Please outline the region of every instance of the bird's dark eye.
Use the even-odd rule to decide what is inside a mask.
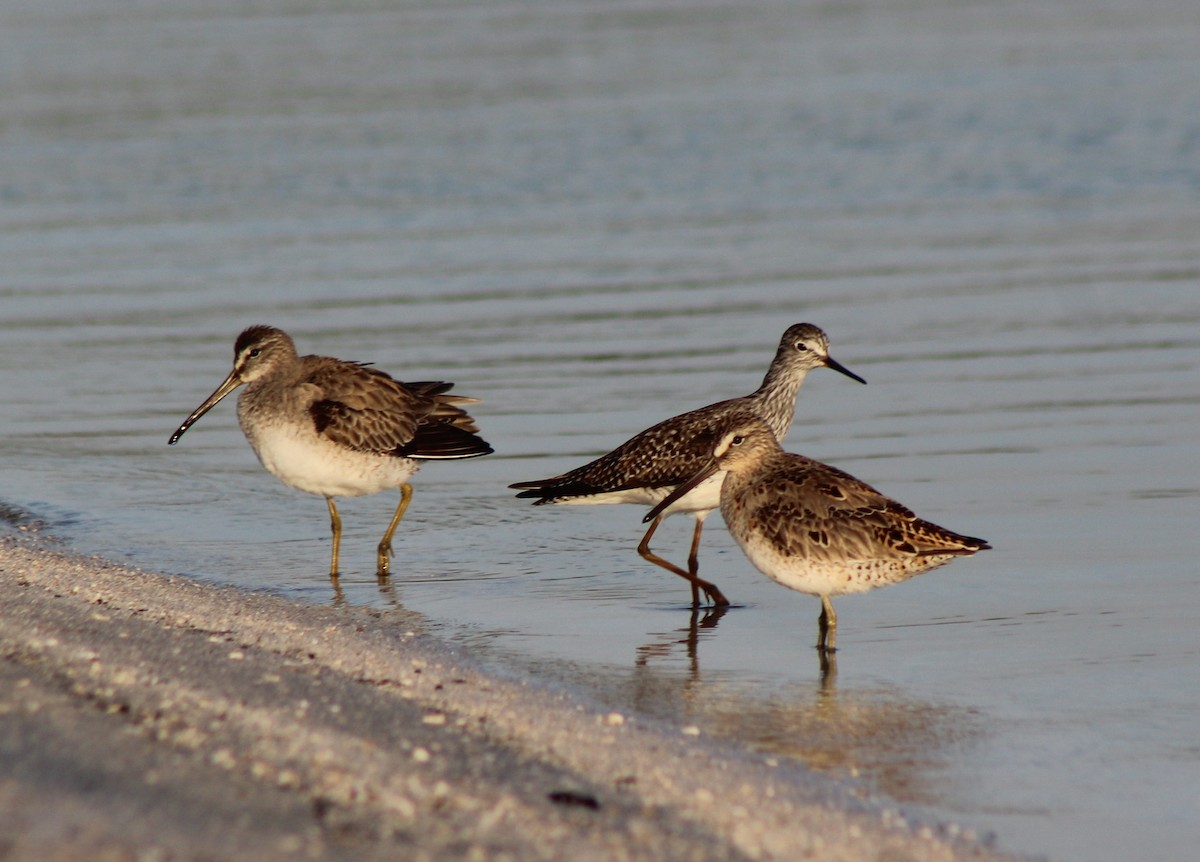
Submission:
[[[253,348],[248,352],[248,357],[252,358],[256,358],[261,355],[261,348]]]
[[[808,350],[808,346],[803,342],[796,342],[794,346],[798,352],[804,352]]]
[[[735,435],[731,441],[731,445],[736,446],[742,445],[745,441],[745,436],[741,435]]]

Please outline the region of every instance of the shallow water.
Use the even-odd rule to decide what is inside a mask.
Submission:
[[[3,6],[0,219],[5,518],[46,522],[45,532],[75,547],[150,568],[286,593],[312,602],[402,603],[494,667],[567,684],[616,708],[643,711],[781,757],[798,757],[875,800],[997,838],[1000,847],[1072,860],[1188,859],[1200,837],[1200,583],[1189,533],[1199,510],[1200,98],[1193,79],[1200,34],[1189,2],[671,4],[599,3],[398,4],[62,3]],[[841,600],[837,665],[822,670],[813,649],[818,602],[774,585],[753,571],[714,517],[706,530],[701,565],[738,607],[692,618],[683,582],[639,560],[640,508],[528,508],[504,487],[581,464],[660,418],[756,387],[783,328],[801,319],[824,326],[838,360],[870,380],[866,388],[821,370],[806,382],[787,447],[841,466],[947,527],[987,538],[996,549],[881,592]],[[424,467],[398,542],[397,574],[385,588],[373,576],[373,549],[396,501],[386,496],[346,501],[341,592],[329,584],[327,518],[321,500],[287,490],[260,469],[224,403],[169,449],[166,437],[227,373],[236,332],[257,321],[289,329],[302,350],[373,362],[405,379],[448,379],[485,402],[474,411],[496,456]],[[656,549],[683,558],[691,522],[673,518],[657,534]]]

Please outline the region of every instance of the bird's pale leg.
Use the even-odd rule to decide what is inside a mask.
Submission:
[[[836,651],[836,639],[837,617],[831,602],[828,596],[821,596],[822,604],[822,611],[819,617],[819,636],[817,646],[817,650],[832,652]]]
[[[649,561],[688,580],[691,586],[693,607],[699,606],[699,591],[703,590],[706,596],[715,606],[728,606],[729,602],[715,585],[698,577],[694,572],[690,573],[660,557],[651,551],[649,547],[649,542],[663,519],[660,517],[653,520],[637,549],[640,556]],[[698,529],[693,541],[698,541]]]
[[[341,520],[332,497],[325,497],[331,518],[332,542],[332,552],[330,572],[330,578],[338,578],[340,541],[342,529]]]
[[[377,549],[377,577],[384,578],[389,575],[390,565],[390,556],[392,552],[392,538],[408,506],[413,494],[413,487],[408,483],[404,483],[401,487],[401,499],[390,523]]]

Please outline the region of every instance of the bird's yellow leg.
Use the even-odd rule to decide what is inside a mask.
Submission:
[[[819,617],[819,636],[817,646],[818,650],[832,652],[836,651],[836,639],[837,617],[831,602],[828,596],[822,596],[822,611]]]
[[[381,578],[388,577],[390,569],[390,556],[392,552],[392,538],[408,506],[413,494],[412,486],[405,482],[401,487],[401,499],[390,523],[377,549],[377,575]]]
[[[332,497],[325,497],[331,518],[332,542],[332,553],[330,571],[330,578],[338,578],[340,541],[342,529],[341,520]]]

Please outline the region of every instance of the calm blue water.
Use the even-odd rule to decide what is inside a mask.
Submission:
[[[995,837],[1000,847],[1070,860],[1189,859],[1200,837],[1200,587],[1191,532],[1200,511],[1200,92],[1194,84],[1200,25],[1188,0],[673,4],[617,2],[380,3],[74,2],[0,3],[0,332],[2,501],[69,546],[139,565],[326,602],[405,605],[482,660],[814,766],[881,802]],[[823,675],[812,649],[818,603],[758,576],[713,517],[702,550],[702,570],[740,605],[719,618],[690,619],[685,586],[636,557],[642,509],[533,509],[510,497],[508,482],[550,475],[598,455],[660,418],[756,387],[783,328],[801,319],[826,328],[836,358],[871,381],[866,388],[818,370],[805,385],[788,447],[847,469],[939,523],[990,540],[996,549],[885,591],[841,600],[838,665]],[[289,329],[302,350],[373,362],[404,379],[449,379],[486,402],[474,410],[496,456],[424,467],[398,543],[398,571],[387,590],[375,583],[373,550],[396,502],[385,496],[345,502],[342,593],[328,583],[327,517],[321,500],[287,490],[260,469],[224,403],[169,449],[166,437],[227,373],[237,331],[259,321]],[[679,518],[660,529],[655,546],[671,559],[684,557],[691,524]]]

